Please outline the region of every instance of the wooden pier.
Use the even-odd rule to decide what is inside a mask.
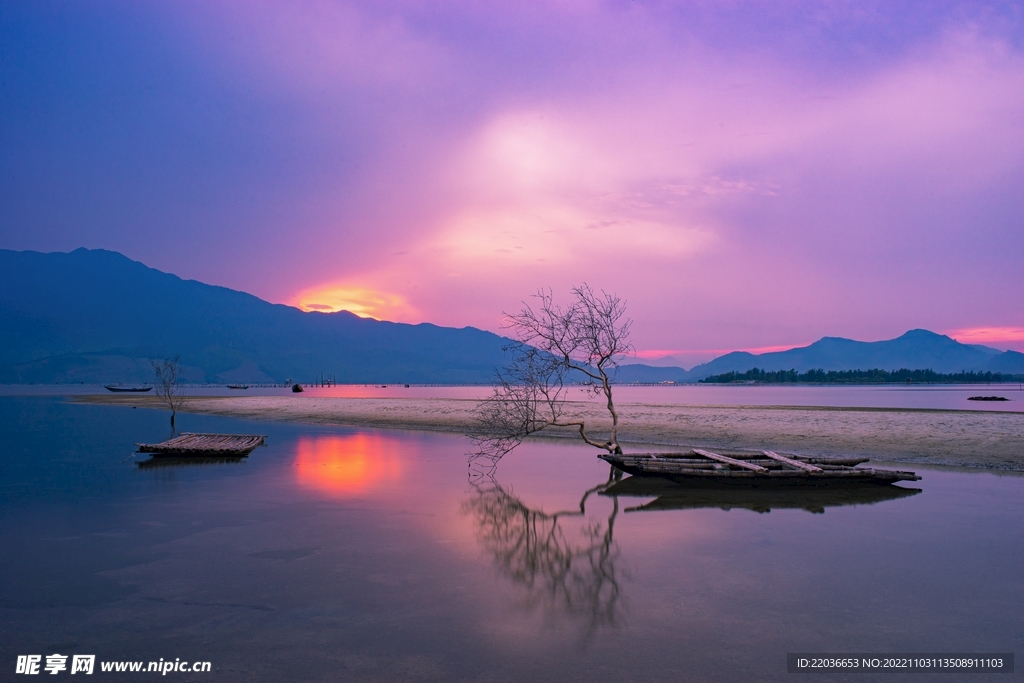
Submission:
[[[212,456],[229,457],[243,457],[259,446],[264,444],[266,435],[240,435],[224,434],[184,433],[179,436],[157,444],[136,444],[139,453],[149,453],[155,456],[165,456],[184,457],[193,456],[208,457]]]

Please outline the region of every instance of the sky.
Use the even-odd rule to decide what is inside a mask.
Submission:
[[[1024,10],[1019,2],[729,2],[332,2],[162,2],[7,0],[0,4],[0,248],[64,252],[80,247],[113,249],[158,269],[311,310],[347,310],[381,319],[501,330],[502,312],[512,312],[539,287],[563,294],[582,281],[626,299],[639,359],[691,366],[728,350],[780,350],[832,335],[875,341],[923,327],[969,342],[1024,351]]]

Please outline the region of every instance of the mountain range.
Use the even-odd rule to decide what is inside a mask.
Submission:
[[[1002,351],[981,345],[963,344],[947,336],[916,328],[894,339],[874,342],[865,342],[836,337],[825,337],[807,346],[776,352],[757,354],[739,351],[729,353],[687,370],[680,368],[658,368],[632,365],[620,367],[616,379],[620,382],[657,382],[661,381],[696,382],[711,376],[732,372],[745,372],[755,367],[765,371],[794,370],[802,372],[815,369],[830,370],[860,370],[879,369],[891,371],[902,369],[930,369],[939,373],[956,373],[964,371],[1024,374],[1024,354],[1016,351]]]
[[[414,325],[361,318],[348,312],[320,313],[269,303],[249,294],[164,273],[112,251],[80,249],[67,253],[0,250],[0,383],[96,382],[147,382],[153,373],[148,359],[180,355],[187,382],[309,382],[323,372],[343,383],[485,383],[505,360],[506,338],[471,327],[448,328],[426,323]],[[895,339],[870,343],[828,336],[806,347],[757,355],[744,352],[729,353],[693,368],[624,365],[617,370],[616,382],[695,382],[715,374],[759,368],[765,370],[931,369],[937,372],[982,371],[1024,374],[1024,354],[962,343],[926,330],[913,330]]]
[[[0,250],[0,383],[97,382],[138,382],[151,380],[153,372],[148,359],[180,355],[187,382],[232,382],[311,381],[323,372],[349,383],[469,383],[489,381],[495,367],[503,363],[506,338],[474,328],[446,328],[427,323],[412,325],[362,318],[347,312],[327,313],[305,312],[293,307],[270,303],[246,293],[181,278],[151,268],[112,251],[79,249],[66,254]]]

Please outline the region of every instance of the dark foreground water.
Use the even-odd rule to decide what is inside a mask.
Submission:
[[[268,433],[268,443],[244,462],[145,468],[128,459],[134,443],[167,437],[166,413],[65,403],[57,398],[2,397],[0,412],[0,680],[31,679],[13,674],[20,654],[93,654],[101,661],[210,660],[212,673],[167,673],[167,679],[245,681],[582,681],[963,680],[947,674],[786,674],[786,652],[1024,652],[1024,477],[926,469],[917,494],[755,497],[625,485],[601,491],[609,472],[588,449],[565,443],[533,443],[508,456],[493,472],[467,466],[464,439],[436,434],[335,429],[182,415],[184,431]],[[160,674],[97,673],[96,679],[153,680]],[[987,674],[1001,681],[1021,675]]]

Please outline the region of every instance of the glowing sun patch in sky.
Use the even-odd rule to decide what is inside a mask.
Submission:
[[[384,292],[367,288],[329,285],[307,289],[301,292],[294,298],[294,305],[307,312],[317,312],[330,313],[345,310],[360,316],[381,320],[408,321],[416,317],[416,312],[401,295]]]
[[[403,471],[402,463],[397,454],[400,445],[391,439],[376,434],[356,434],[347,436],[329,435],[300,437],[297,444],[294,464],[298,483],[306,488],[341,497],[363,494],[380,484],[399,479]]]

